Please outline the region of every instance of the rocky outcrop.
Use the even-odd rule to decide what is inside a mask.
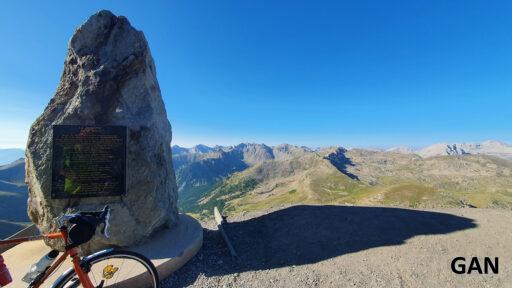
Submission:
[[[298,146],[287,144],[282,144],[277,146],[273,147],[273,153],[275,160],[281,161],[282,160],[287,160],[298,157],[301,157],[313,151],[310,148],[302,146]]]
[[[266,161],[274,159],[273,153],[271,148],[264,144],[243,143],[234,147],[234,150],[239,152],[242,156],[244,162],[250,166]]]
[[[468,154],[470,153],[466,152],[464,148],[457,144],[451,144],[442,143],[438,144],[435,144],[425,148],[419,151],[418,154],[419,155],[425,158],[436,156],[457,155],[463,155]]]
[[[436,144],[429,146],[419,151],[418,150],[418,154],[424,158],[432,157],[436,156],[457,155],[477,154],[488,155],[510,160],[512,160],[512,146],[502,142],[496,141],[486,141],[481,143],[464,143],[448,144],[444,143]]]
[[[100,11],[76,30],[69,43],[68,51],[60,83],[55,94],[40,117],[32,124],[26,151],[26,179],[29,189],[28,212],[33,222],[45,233],[56,228],[54,219],[64,212],[101,209],[107,202],[112,208],[109,239],[98,234],[83,249],[95,250],[108,245],[128,246],[143,240],[162,227],[175,225],[178,219],[177,202],[177,190],[169,145],[171,141],[171,127],[167,117],[156,76],[156,69],[143,33],[134,29],[125,17],[113,15],[110,11]],[[81,125],[121,125],[127,127],[127,153],[126,192],[124,196],[72,199],[51,199],[52,126],[56,124]],[[58,244],[49,243],[52,247]]]

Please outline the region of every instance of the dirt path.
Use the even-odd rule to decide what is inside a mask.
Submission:
[[[172,276],[164,281],[164,287],[512,287],[512,211],[487,209],[448,209],[431,211],[377,207],[315,206],[296,206],[258,215],[247,215],[230,221],[229,234],[240,257],[237,261],[231,258],[212,222],[206,224],[204,246],[195,258]],[[452,259],[459,256],[469,259],[473,256],[484,257],[499,257],[499,274],[477,275],[458,275],[452,272],[450,266]]]

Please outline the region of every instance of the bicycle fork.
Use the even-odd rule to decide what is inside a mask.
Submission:
[[[72,258],[73,265],[76,273],[80,282],[84,288],[99,288],[103,286],[102,282],[99,286],[100,287],[95,287],[92,283],[87,273],[89,271],[84,271],[80,264],[81,261],[79,255],[78,257],[79,252],[78,248],[74,247],[69,250],[70,255]],[[87,270],[90,268],[86,268]]]

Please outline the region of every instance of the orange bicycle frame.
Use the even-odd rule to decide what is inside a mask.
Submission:
[[[34,288],[39,288],[44,282],[60,265],[68,256],[72,259],[73,267],[81,283],[84,288],[95,288],[91,281],[88,275],[82,268],[80,265],[81,260],[79,255],[80,249],[75,247],[65,250],[64,254],[59,257],[45,272],[43,276],[35,283]],[[63,239],[65,244],[68,245],[68,236],[67,229],[61,228],[59,232],[42,235],[33,236],[10,239],[4,240],[0,240],[0,245],[19,244],[24,242],[41,240],[46,239]]]

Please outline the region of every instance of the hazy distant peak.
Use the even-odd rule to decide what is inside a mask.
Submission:
[[[509,145],[503,142],[492,140],[488,140],[481,143],[456,143],[452,144],[444,143],[440,143],[429,146],[419,151],[416,153],[425,158],[436,156],[451,155],[479,154],[489,155],[511,160],[512,160],[512,146]]]
[[[284,143],[273,147],[274,150],[285,151],[299,150],[306,151],[312,151],[314,150],[309,147],[305,146],[301,146],[289,144]]]
[[[297,146],[295,146],[290,144],[282,143],[284,144],[280,144],[274,147],[274,149],[275,149],[282,151],[287,151],[294,148],[295,147]]]
[[[410,147],[406,146],[396,146],[398,147],[393,147],[386,150],[386,152],[398,153],[403,154],[412,154],[416,152]]]
[[[193,153],[206,153],[210,152],[214,150],[213,148],[203,144],[199,144],[189,149]]]
[[[0,171],[2,170],[6,170],[17,167],[18,166],[24,166],[25,162],[25,160],[24,158],[20,158],[8,164],[2,165],[0,165]]]
[[[177,155],[187,153],[189,152],[189,149],[187,148],[182,147],[177,145],[173,145],[171,148],[171,150],[173,154],[173,155]]]
[[[7,149],[0,149],[0,165],[2,165],[10,163],[16,160],[17,159],[23,158],[25,153],[23,149],[11,148]]]
[[[233,147],[236,149],[246,149],[263,148],[271,148],[265,144],[261,143],[252,143],[244,142],[246,143],[241,143]]]
[[[459,147],[458,144],[438,143],[429,146],[419,151],[418,154],[424,158],[426,158],[436,156],[455,155],[459,155],[468,154],[465,150]]]
[[[203,144],[199,144],[190,148],[182,147],[178,145],[174,145],[171,147],[172,151],[175,155],[190,153],[195,153],[202,154],[211,152],[215,150],[217,150],[216,149]]]
[[[233,149],[233,146],[226,146],[216,145],[212,148],[217,151],[222,151],[226,152]]]
[[[500,147],[511,148],[512,146],[506,143],[501,141],[492,140],[489,140],[482,142],[481,146],[492,147]]]
[[[280,145],[273,147],[273,152],[275,159],[280,161],[283,160],[287,160],[293,158],[304,156],[305,154],[313,152],[313,150],[307,147],[303,146],[297,146],[289,144],[280,144]]]
[[[317,150],[313,151],[324,157],[328,156],[329,154],[336,153],[344,153],[348,151],[349,150],[341,146],[328,146],[330,147],[321,148]]]
[[[253,165],[257,163],[260,163],[265,161],[274,159],[273,151],[270,147],[264,144],[246,143],[242,143],[234,147],[243,154],[243,161],[249,165]]]
[[[18,184],[24,184],[25,176],[25,159],[23,158],[19,158],[19,159],[11,163],[4,165],[0,166],[0,181],[8,182]]]
[[[410,147],[406,146],[398,146],[386,150],[382,149],[358,148],[347,149],[340,146],[336,146],[321,148],[315,150],[305,146],[290,145],[286,143],[271,147],[265,144],[253,143],[243,143],[233,146],[221,146],[217,145],[213,147],[201,144],[195,146],[191,148],[186,148],[176,145],[172,146],[173,155],[188,154],[204,155],[200,158],[211,157],[219,157],[218,153],[228,153],[231,155],[235,155],[249,166],[269,160],[286,160],[314,152],[327,155],[340,149],[342,150],[337,152],[356,151],[360,151],[387,152],[405,154],[417,154],[424,158],[436,156],[456,155],[479,154],[489,155],[512,160],[512,146],[500,141],[488,140],[481,143],[437,143],[416,151]]]

